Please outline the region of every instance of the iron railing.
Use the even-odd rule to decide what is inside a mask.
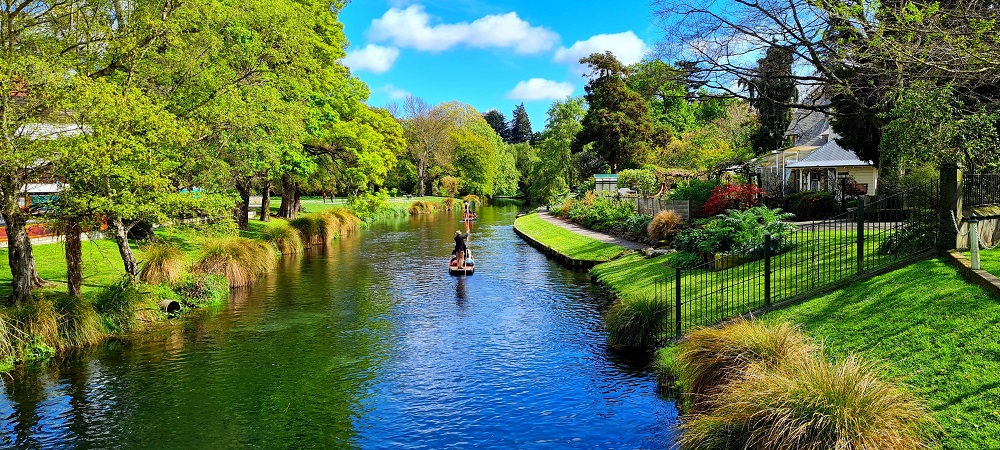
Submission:
[[[807,295],[856,277],[877,272],[902,261],[928,252],[936,248],[938,237],[938,222],[939,188],[936,181],[903,193],[859,199],[858,205],[838,216],[822,221],[796,223],[798,229],[783,236],[769,236],[757,252],[748,254],[713,256],[703,264],[692,269],[677,269],[655,281],[654,294],[663,307],[667,320],[664,329],[667,336],[678,337],[693,328],[712,325],[733,317],[764,309],[771,305]]]
[[[963,206],[969,207],[987,205],[1000,204],[1000,191],[995,187],[1000,186],[1000,174],[963,174],[963,180],[964,184],[963,189]]]

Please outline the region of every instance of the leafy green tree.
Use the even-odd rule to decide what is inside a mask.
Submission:
[[[506,142],[512,144],[530,142],[533,136],[532,128],[529,117],[524,107],[524,103],[520,103],[513,111],[511,121],[507,131],[507,137]]]
[[[583,128],[582,121],[586,114],[586,100],[582,98],[571,98],[561,101],[554,102],[548,111],[546,125],[539,146],[539,158],[544,161],[546,173],[561,178],[566,185],[573,186],[580,180],[574,180],[572,158],[573,141]]]
[[[675,135],[694,129],[697,125],[697,119],[695,115],[695,107],[688,100],[690,96],[684,79],[685,73],[659,60],[645,60],[630,66],[627,81],[629,88],[642,96],[648,104],[651,118],[655,124],[668,127],[670,134]]]
[[[579,61],[592,67],[591,79],[585,87],[589,108],[582,122],[582,129],[573,142],[574,153],[582,151],[585,145],[592,143],[594,151],[615,168],[624,168],[629,164],[634,165],[644,163],[650,156],[650,142],[654,131],[648,105],[639,94],[629,88],[625,80],[628,74],[627,69],[614,56],[610,51],[603,54],[595,53]]]

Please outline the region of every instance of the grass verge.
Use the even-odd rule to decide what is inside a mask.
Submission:
[[[605,243],[586,236],[583,236],[547,222],[536,214],[531,214],[515,219],[514,226],[520,231],[533,239],[574,260],[593,261],[609,261],[621,254],[625,249],[616,245]]]

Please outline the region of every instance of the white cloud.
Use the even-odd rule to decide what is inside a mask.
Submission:
[[[542,100],[559,100],[571,96],[575,88],[571,83],[563,82],[559,82],[538,78],[532,78],[532,79],[520,82],[507,94],[507,98],[515,100],[529,101]]]
[[[367,33],[369,40],[380,42],[390,42],[399,47],[409,47],[424,51],[442,51],[461,45],[472,48],[512,48],[517,52],[523,54],[532,54],[546,51],[552,48],[559,39],[557,34],[544,27],[534,27],[521,19],[515,12],[499,15],[488,15],[469,23],[465,22],[431,25],[431,17],[421,5],[412,5],[405,9],[393,8],[389,10],[380,18],[374,19]]]
[[[620,62],[627,65],[639,62],[650,50],[649,46],[631,31],[621,33],[596,35],[584,41],[578,41],[568,48],[563,47],[557,50],[553,59],[556,63],[569,64],[574,72],[583,75],[589,72],[587,68],[579,63],[580,59],[595,53],[602,53],[610,50]]]
[[[349,51],[343,61],[344,64],[353,70],[367,70],[379,74],[387,72],[394,64],[398,57],[400,52],[398,48],[392,47],[384,47],[372,44],[370,44],[359,50],[350,52]]]
[[[387,84],[378,89],[378,91],[384,93],[394,100],[401,100],[412,94],[407,91],[392,84]]]

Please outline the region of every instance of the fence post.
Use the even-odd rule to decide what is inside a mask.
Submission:
[[[857,269],[859,275],[864,273],[864,240],[865,220],[865,198],[860,196],[858,200],[857,219]]]
[[[971,267],[974,270],[979,270],[981,269],[978,227],[978,217],[973,213],[968,221],[969,232],[968,234],[970,251]]]
[[[766,307],[771,305],[771,247],[772,237],[769,233],[764,236],[764,299]]]
[[[675,319],[675,334],[678,339],[682,336],[681,323],[681,309],[682,305],[681,294],[682,289],[681,282],[682,268],[675,268],[675,308],[676,312]]]
[[[959,234],[957,227],[962,216],[963,185],[962,180],[962,167],[956,163],[945,163],[940,167],[939,190],[940,195],[939,244],[939,249],[945,251],[956,248]]]

